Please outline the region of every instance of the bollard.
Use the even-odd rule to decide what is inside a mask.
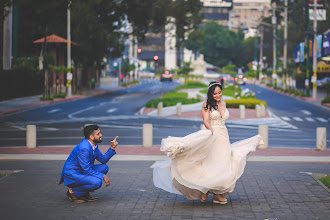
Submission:
[[[256,116],[257,118],[261,117],[260,114],[260,112],[261,108],[259,104],[258,103],[255,107],[256,112]]]
[[[143,124],[143,147],[147,148],[152,147],[153,137],[153,131],[152,124]]]
[[[27,125],[26,128],[26,147],[29,148],[36,148],[36,125]]]
[[[159,102],[157,106],[158,112],[157,110],[157,115],[160,116],[163,114],[163,103],[161,102],[160,103]]]
[[[176,108],[176,114],[177,116],[181,116],[182,115],[182,111],[181,110],[182,105],[179,101],[179,103],[177,103]]]
[[[261,135],[262,138],[264,142],[264,144],[259,146],[260,149],[267,149],[268,147],[268,125],[259,125],[258,131],[259,135]]]
[[[239,105],[240,115],[240,119],[245,119],[245,105]]]
[[[266,109],[264,105],[262,104],[260,104],[260,117],[265,117],[266,115]]]
[[[327,148],[327,142],[326,127],[317,127],[316,134],[316,150],[321,151],[325,151]]]

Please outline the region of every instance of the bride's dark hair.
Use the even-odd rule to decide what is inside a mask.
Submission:
[[[219,87],[221,90],[222,92],[222,87],[220,83],[215,81],[209,84],[207,96],[206,107],[205,105],[204,109],[207,110],[210,108],[210,111],[212,108],[216,110],[218,109],[217,103],[216,105],[216,100],[213,99],[213,94],[216,87]]]

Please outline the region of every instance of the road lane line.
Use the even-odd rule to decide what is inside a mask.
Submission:
[[[294,120],[298,121],[302,121],[304,120],[299,117],[293,117]]]
[[[281,118],[286,121],[291,121],[291,119],[289,117],[283,116]]]
[[[312,118],[308,117],[305,118],[307,121],[314,122],[316,121]]]
[[[117,110],[117,108],[112,108],[106,111],[107,113],[111,113]]]
[[[329,122],[325,119],[320,117],[316,117],[316,119],[322,122]]]
[[[57,108],[49,111],[47,112],[51,114],[54,113],[61,111],[63,110],[59,108]]]
[[[301,112],[307,115],[311,115],[313,114],[309,111],[305,110],[301,110]]]

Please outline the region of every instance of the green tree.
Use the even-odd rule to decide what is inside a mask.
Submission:
[[[200,51],[200,52],[204,54],[205,61],[214,65],[219,66],[224,66],[231,63],[236,63],[240,58],[241,51],[243,46],[242,41],[242,33],[236,33],[225,28],[221,26],[214,22],[207,22],[204,26],[202,30],[205,34],[205,38],[204,43]]]
[[[201,47],[203,46],[205,38],[205,33],[203,31],[199,30],[196,30],[190,33],[186,42],[186,46],[188,49],[193,51],[195,55],[198,55],[198,53]]]

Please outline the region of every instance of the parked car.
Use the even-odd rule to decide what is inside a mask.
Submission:
[[[173,74],[169,71],[165,71],[162,75],[161,73],[160,81],[172,81],[173,79]]]
[[[204,78],[209,79],[217,79],[222,75],[213,71],[208,71],[204,73],[203,76]]]
[[[145,70],[142,71],[137,74],[139,74],[139,78],[154,78],[155,77],[155,73]]]
[[[247,80],[244,76],[243,74],[238,74],[235,78],[235,83],[239,85],[245,85]]]

